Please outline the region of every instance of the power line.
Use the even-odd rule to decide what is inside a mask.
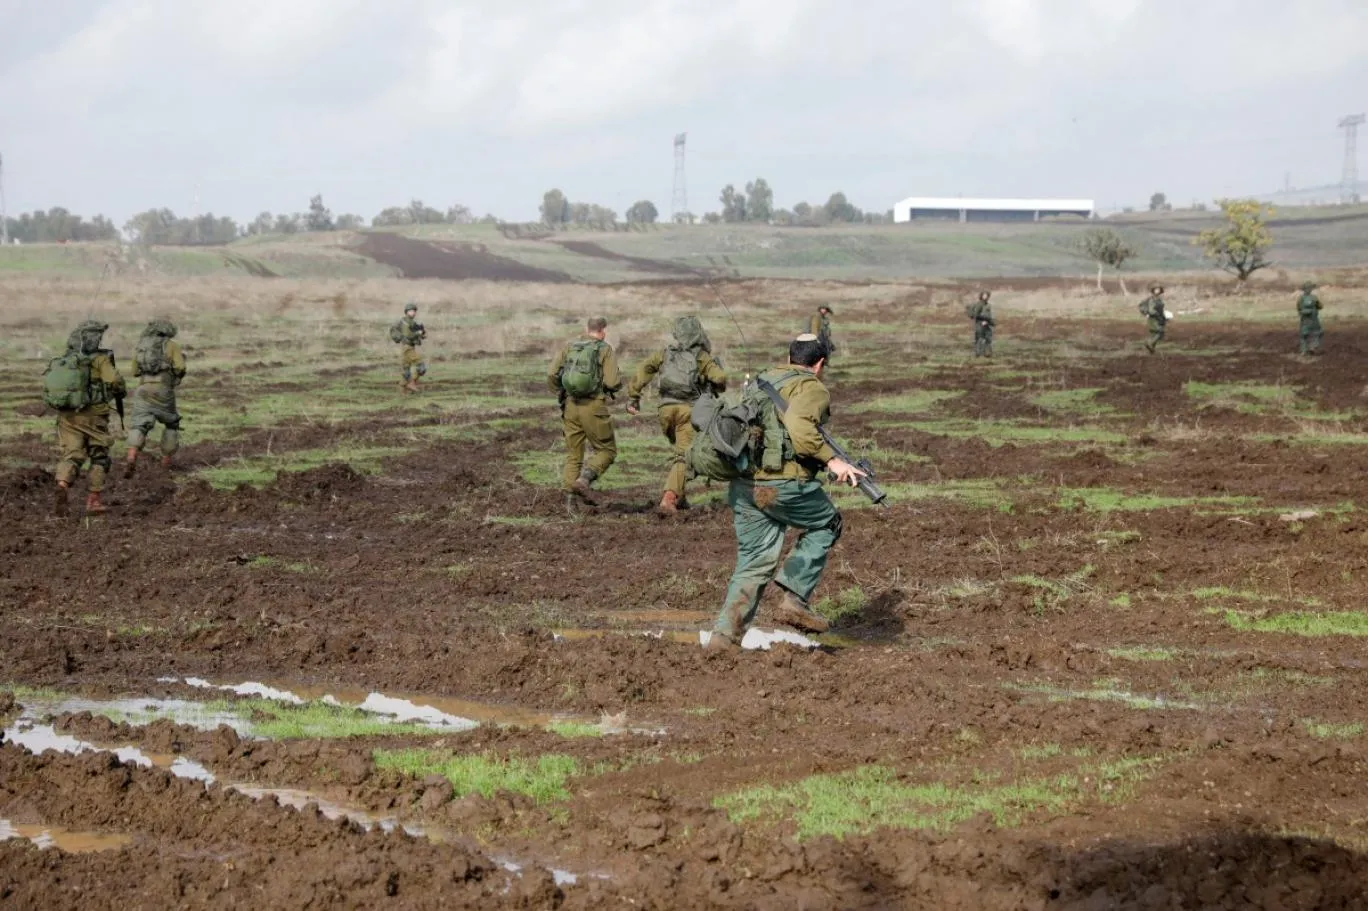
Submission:
[[[674,176],[671,209],[671,221],[678,222],[688,217],[688,209],[685,164],[686,133],[678,133],[674,139]]]
[[[1357,128],[1368,120],[1364,114],[1344,116],[1337,125],[1345,131],[1345,149],[1340,191],[1342,203],[1350,204],[1359,202],[1356,146]]]

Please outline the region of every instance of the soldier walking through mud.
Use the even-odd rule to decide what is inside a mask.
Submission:
[[[735,649],[754,618],[766,587],[772,580],[784,593],[774,617],[777,621],[811,633],[826,632],[828,621],[808,608],[808,600],[820,580],[829,552],[842,533],[842,516],[815,476],[820,470],[832,473],[838,482],[854,486],[865,472],[839,457],[818,429],[829,419],[830,395],[820,378],[826,363],[826,349],[816,334],[804,333],[790,343],[788,364],[764,372],[755,380],[762,390],[773,389],[786,406],[780,417],[783,456],[757,468],[752,476],[731,481],[728,492],[737,540],[737,563],[708,644],[709,649]],[[796,528],[801,532],[787,561],[779,568],[787,529]]]
[[[99,347],[109,325],[87,319],[68,336],[66,352],[50,362],[44,374],[44,403],[58,411],[57,432],[60,457],[54,473],[56,482],[54,513],[60,517],[68,514],[68,490],[74,484],[87,460],[91,463],[85,512],[92,514],[105,513],[107,508],[100,497],[111,465],[110,450],[114,440],[109,428],[111,405],[122,414],[126,385],[116,366],[113,351]]]
[[[1153,355],[1156,351],[1157,346],[1164,338],[1168,314],[1162,296],[1165,289],[1159,285],[1155,285],[1150,288],[1150,296],[1141,302],[1138,308],[1140,313],[1147,318],[1147,324],[1150,335],[1149,340],[1145,345],[1146,350]]]
[[[696,316],[682,316],[675,321],[672,344],[653,353],[638,369],[628,387],[628,414],[639,414],[641,394],[657,376],[660,401],[658,416],[662,431],[673,448],[671,465],[657,510],[661,515],[671,516],[687,506],[685,485],[688,475],[685,458],[694,434],[691,422],[693,403],[705,392],[722,393],[726,388],[728,376],[712,355],[710,341]]]
[[[427,371],[427,365],[418,351],[426,335],[425,327],[416,320],[418,309],[416,304],[410,303],[405,308],[403,317],[391,327],[391,339],[402,346],[400,359],[403,382],[400,389],[406,393],[418,393],[418,381]]]
[[[1323,332],[1320,320],[1321,302],[1315,293],[1316,285],[1308,280],[1302,286],[1302,292],[1295,307],[1299,316],[1300,355],[1305,356],[1323,354],[1322,341]]]
[[[986,291],[980,292],[977,301],[970,305],[968,309],[968,315],[974,324],[974,356],[992,358],[992,344],[995,322],[989,300],[992,292]]]
[[[566,345],[551,363],[548,373],[548,388],[557,394],[560,402],[566,449],[563,482],[565,491],[592,505],[597,503],[591,488],[614,462],[617,454],[614,427],[607,400],[621,390],[622,380],[613,350],[605,341],[607,322],[602,316],[588,319],[586,335]]]
[[[179,450],[180,415],[177,409],[176,390],[186,374],[186,361],[180,346],[174,339],[178,328],[168,320],[153,320],[145,328],[135,348],[133,372],[139,383],[133,394],[132,414],[127,429],[127,454],[124,472],[127,478],[135,473],[138,456],[146,444],[148,435],[158,422],[163,425],[160,446],[162,468],[170,469],[174,454]]]
[[[810,317],[807,333],[817,337],[826,350],[828,367],[831,355],[837,350],[831,335],[831,319],[833,312],[829,306],[823,305]]]

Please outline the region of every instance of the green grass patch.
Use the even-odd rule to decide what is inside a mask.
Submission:
[[[422,778],[432,774],[441,774],[451,782],[457,796],[477,794],[490,798],[501,791],[527,795],[539,803],[570,798],[565,782],[582,771],[579,761],[570,756],[559,754],[545,754],[535,758],[501,757],[489,752],[477,755],[456,754],[450,751],[408,749],[404,750],[377,750],[372,754],[377,768],[394,770],[415,778]]]
[[[512,526],[519,527],[539,526],[551,524],[551,520],[543,517],[531,516],[487,516],[483,520],[484,524]]]
[[[813,605],[813,610],[829,621],[834,623],[844,618],[851,617],[857,617],[867,604],[868,599],[860,587],[854,587],[843,590],[839,594],[822,598]]]
[[[450,730],[415,723],[387,721],[383,716],[353,708],[315,701],[297,705],[262,699],[252,699],[225,703],[226,708],[242,715],[254,734],[270,739],[330,739],[376,735],[426,735],[450,734]]]
[[[301,450],[278,455],[247,457],[229,460],[217,466],[200,470],[195,474],[217,489],[231,489],[243,484],[258,487],[264,487],[275,481],[279,472],[300,472],[332,463],[343,463],[362,474],[376,474],[380,472],[382,459],[404,455],[411,451],[407,448],[376,446],[338,446],[337,448]]]
[[[1034,590],[1033,606],[1038,612],[1048,609],[1061,609],[1064,603],[1076,596],[1093,590],[1087,581],[1096,572],[1091,564],[1056,580],[1049,579],[1030,574],[1013,577],[1011,581]]]
[[[939,421],[874,422],[873,427],[908,428],[935,435],[957,438],[977,438],[995,448],[1007,443],[1022,444],[1075,443],[1118,444],[1125,442],[1126,438],[1122,433],[1101,428],[1081,425],[1075,426],[1049,426],[1031,425],[1010,421],[990,421],[943,420]]]
[[[307,562],[284,561],[279,558],[267,555],[258,555],[245,565],[249,567],[263,569],[278,569],[284,571],[298,573],[310,573],[317,572],[318,568]]]
[[[560,721],[553,721],[545,726],[548,730],[562,737],[569,738],[601,737],[605,733],[600,725],[582,722]]]
[[[851,412],[876,412],[910,414],[922,414],[933,410],[939,403],[961,397],[966,393],[960,390],[948,390],[920,389],[892,395],[878,396],[851,404],[844,409]]]
[[[1312,719],[1303,719],[1302,724],[1313,738],[1325,740],[1327,739],[1346,740],[1361,736],[1365,730],[1365,724],[1356,722],[1348,723],[1318,722]]]
[[[1234,610],[1224,610],[1223,616],[1227,624],[1240,632],[1285,633],[1308,637],[1341,636],[1368,636],[1368,613],[1352,611],[1346,612],[1293,612],[1260,616]]]
[[[1096,417],[1108,417],[1116,414],[1116,409],[1109,405],[1095,401],[1097,395],[1103,391],[1100,387],[1054,390],[1036,394],[1029,398],[1030,403],[1045,410],[1060,414],[1081,415]]]
[[[1107,654],[1112,657],[1133,662],[1154,662],[1174,660],[1182,654],[1182,650],[1170,647],[1154,646],[1127,646],[1108,649]]]
[[[879,484],[889,496],[890,501],[915,501],[939,499],[951,499],[978,508],[995,509],[1001,512],[1011,512],[1014,506],[1011,496],[1004,491],[1001,480],[994,479],[967,479],[935,483],[891,482]],[[845,506],[868,504],[868,500],[857,490],[833,485],[828,487],[829,492]]]
[[[1061,488],[1058,508],[1065,510],[1082,510],[1096,512],[1131,511],[1145,511],[1170,508],[1199,508],[1198,511],[1208,510],[1217,512],[1238,511],[1257,506],[1258,498],[1241,496],[1209,497],[1174,497],[1151,494],[1128,494],[1112,488]]]
[[[738,823],[775,824],[790,821],[795,824],[798,839],[866,834],[882,827],[944,831],[979,814],[988,813],[1000,827],[1018,825],[1034,812],[1060,812],[1088,798],[1083,779],[1097,780],[1103,800],[1113,799],[1128,792],[1124,786],[1138,780],[1157,763],[1155,759],[1125,759],[1112,763],[1080,767],[1076,773],[1003,784],[984,782],[962,785],[908,782],[894,769],[880,765],[863,766],[844,772],[812,776],[786,785],[764,785],[721,796],[713,802]]]

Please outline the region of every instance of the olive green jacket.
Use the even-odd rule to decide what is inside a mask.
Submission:
[[[786,403],[787,409],[782,419],[795,455],[795,461],[786,461],[779,472],[756,471],[755,480],[810,480],[837,454],[823,439],[818,428],[830,419],[830,393],[817,376],[806,373],[777,387],[780,398]],[[761,376],[772,382],[775,376],[798,369],[785,364]]]

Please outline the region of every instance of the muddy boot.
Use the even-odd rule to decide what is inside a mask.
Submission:
[[[792,593],[785,591],[779,606],[773,610],[771,616],[775,621],[803,632],[818,634],[827,632],[831,626],[826,619],[812,611]]]
[[[592,484],[597,476],[592,470],[585,468],[577,479],[571,484],[570,491],[584,502],[590,505],[597,505],[598,501],[592,490]]]
[[[170,470],[172,466],[173,462],[172,456],[166,455],[161,458],[161,467],[165,470]]]
[[[418,380],[415,376],[405,384],[405,390],[409,393],[419,393]]]
[[[130,478],[134,476],[136,472],[136,465],[138,453],[136,449],[129,449],[123,473],[124,478]]]
[[[730,635],[714,630],[703,646],[704,650],[713,653],[738,653],[742,650],[740,640]]]
[[[59,481],[54,494],[54,515],[58,517],[65,517],[69,514],[68,501],[68,485]]]
[[[102,501],[100,492],[94,491],[88,493],[85,506],[85,511],[87,515],[95,515],[107,513],[108,507]]]
[[[657,507],[657,513],[663,517],[672,517],[676,515],[679,507],[679,499],[676,493],[672,491],[666,491]]]

